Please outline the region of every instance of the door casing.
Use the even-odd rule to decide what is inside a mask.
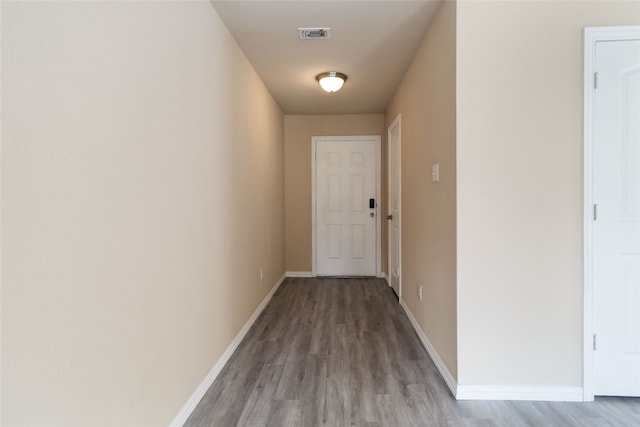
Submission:
[[[375,170],[376,202],[376,277],[383,277],[381,270],[381,202],[381,137],[378,135],[370,135],[366,136],[312,136],[311,159],[312,183],[312,276],[317,277],[317,250],[316,246],[317,240],[316,196],[316,150],[318,143],[334,141],[360,141],[375,144],[376,162]]]

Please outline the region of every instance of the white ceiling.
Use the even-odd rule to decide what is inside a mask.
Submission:
[[[372,1],[360,0],[282,1],[210,0],[214,7],[285,114],[335,114],[384,112],[395,90],[412,59],[441,0],[384,0]],[[341,71],[349,76],[341,91],[331,94],[322,91],[315,79],[316,75],[325,71]],[[331,27],[332,34],[331,40],[299,40],[297,27]]]

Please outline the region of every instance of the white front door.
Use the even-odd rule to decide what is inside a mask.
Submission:
[[[320,275],[373,276],[377,274],[377,253],[378,205],[377,165],[380,141],[379,137],[315,137],[313,142],[315,147],[315,217],[316,221],[315,244],[315,274]]]
[[[596,43],[595,58],[596,81],[594,90],[593,165],[593,277],[594,387],[594,395],[640,396],[640,40],[619,41],[601,41]]]
[[[401,255],[400,212],[401,200],[400,196],[401,192],[401,118],[399,115],[391,125],[388,130],[388,214],[387,218],[388,222],[389,252],[389,264],[388,268],[390,285],[394,290],[400,301],[401,299],[401,290],[400,269]]]

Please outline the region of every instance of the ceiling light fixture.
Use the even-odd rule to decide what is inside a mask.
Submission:
[[[316,79],[319,83],[323,90],[330,93],[339,91],[347,79],[346,75],[342,73],[333,71],[329,71],[320,74],[316,76]]]

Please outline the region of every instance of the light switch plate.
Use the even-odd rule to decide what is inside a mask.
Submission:
[[[432,182],[439,182],[439,163],[436,163],[432,165]]]

